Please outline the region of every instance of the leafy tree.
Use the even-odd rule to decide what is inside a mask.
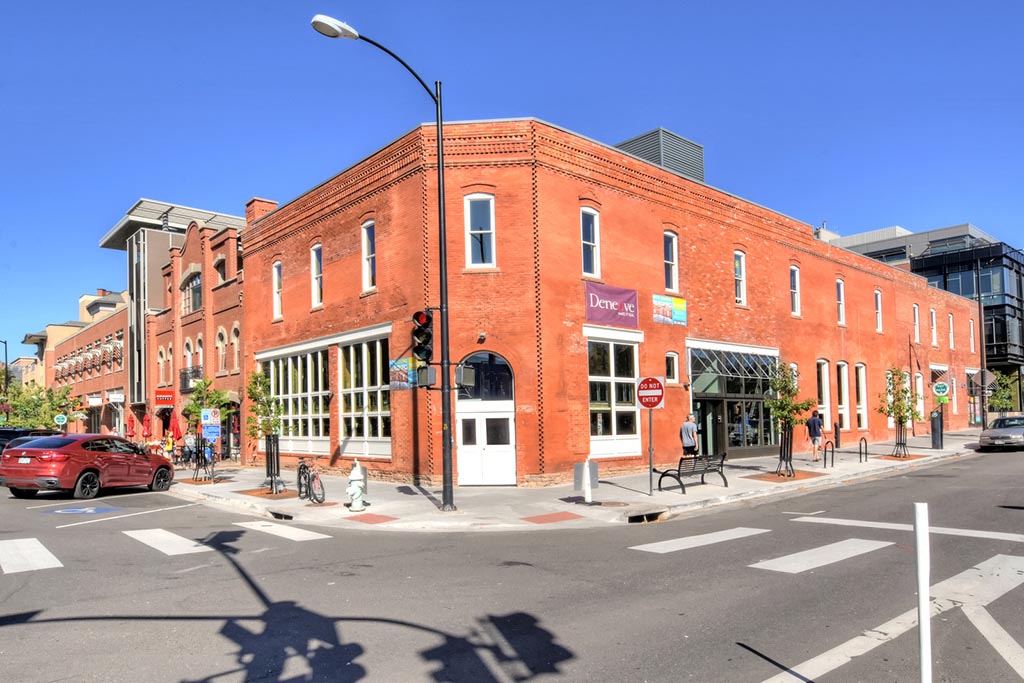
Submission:
[[[265,373],[255,369],[250,373],[246,391],[250,403],[246,421],[246,433],[252,439],[257,439],[261,437],[280,433],[281,427],[281,408],[279,400],[272,395],[270,388],[270,379]]]
[[[799,391],[797,371],[787,364],[780,362],[775,365],[769,378],[769,392],[765,398],[764,405],[769,411],[772,419],[779,429],[780,437],[780,469],[784,460],[787,464],[791,475],[792,473],[791,459],[792,455],[793,431],[795,425],[805,421],[800,415],[818,404],[816,399],[797,400]]]
[[[19,384],[11,384],[7,402],[12,406],[12,412],[8,414],[7,426],[23,428],[51,428],[55,426],[54,417],[59,414],[66,415],[71,422],[80,418],[82,406],[80,397],[71,395],[72,387],[64,387],[56,389],[48,388],[32,383],[26,386]]]
[[[227,413],[226,408],[232,402],[225,391],[213,388],[213,380],[204,378],[195,382],[189,403],[182,408],[182,412],[191,428],[200,424],[202,409],[217,409],[221,411],[222,415]]]
[[[917,407],[918,397],[911,387],[909,372],[896,367],[891,367],[886,374],[886,392],[879,396],[880,404],[876,411],[894,420],[896,428],[896,440],[892,455],[903,457],[908,455],[906,443],[906,426],[910,421],[923,419]]]
[[[1014,392],[1013,390],[1016,380],[1014,376],[998,371],[993,371],[997,382],[997,387],[993,390],[992,395],[988,398],[987,403],[989,409],[1003,413],[1014,408]]]

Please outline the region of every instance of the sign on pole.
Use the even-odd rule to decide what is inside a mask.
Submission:
[[[949,384],[945,382],[937,382],[933,384],[932,390],[936,397],[944,397],[948,395],[950,390]]]
[[[54,422],[59,426],[64,426],[68,421],[67,415],[59,414],[54,416]]]
[[[220,425],[221,423],[220,410],[216,408],[205,408],[201,410],[201,424],[204,426]]]
[[[664,402],[665,390],[663,377],[644,377],[639,380],[637,395],[641,407],[651,409],[660,409],[664,407]]]

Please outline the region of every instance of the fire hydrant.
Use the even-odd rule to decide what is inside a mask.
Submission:
[[[349,484],[347,489],[347,493],[351,502],[349,507],[350,511],[361,511],[365,510],[366,479],[365,480],[364,469],[356,460],[348,478]]]

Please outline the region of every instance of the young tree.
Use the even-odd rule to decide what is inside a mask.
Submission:
[[[769,411],[772,419],[778,427],[780,436],[780,473],[783,463],[787,463],[790,475],[792,473],[792,450],[793,432],[795,425],[806,421],[800,417],[803,413],[817,405],[816,399],[796,400],[799,392],[798,373],[790,365],[780,362],[775,365],[769,380],[770,393],[766,395],[764,405]]]
[[[918,397],[911,387],[910,372],[892,366],[886,373],[886,392],[879,396],[881,402],[876,411],[894,420],[896,427],[896,442],[892,455],[905,458],[908,454],[906,443],[906,427],[910,421],[923,419],[917,407]]]
[[[213,388],[213,380],[203,378],[194,384],[189,403],[182,408],[182,412],[191,427],[196,427],[200,422],[203,409],[217,409],[221,411],[222,415],[226,415],[226,409],[231,403],[230,399],[225,391]]]
[[[1013,386],[1016,380],[1013,376],[997,371],[993,371],[998,385],[993,391],[987,402],[988,408],[1003,414],[1014,407],[1013,394]]]
[[[250,403],[246,421],[246,432],[249,437],[254,439],[280,433],[281,425],[281,410],[279,400],[271,394],[269,377],[261,371],[255,370],[250,373],[246,391]]]

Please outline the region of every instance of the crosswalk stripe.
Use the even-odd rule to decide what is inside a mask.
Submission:
[[[147,530],[123,531],[124,534],[141,542],[169,556],[213,551],[213,548],[206,546],[163,529],[149,529]]]
[[[769,532],[771,530],[742,527],[732,529],[652,543],[629,547],[630,549],[661,554],[708,545]]]
[[[7,574],[51,568],[63,567],[62,563],[51,553],[47,550],[39,540],[34,538],[16,539],[0,541],[0,569]]]
[[[852,538],[820,547],[749,565],[749,567],[794,574],[813,569],[844,560],[891,545],[894,543]]]
[[[234,523],[234,525],[253,530],[264,532],[294,541],[304,541],[331,538],[329,535],[295,527],[264,521]]]
[[[824,524],[904,531],[913,531],[915,527],[911,524],[876,522],[838,518],[816,517],[798,517],[791,521]],[[1024,542],[1024,534],[929,526],[929,534],[936,534],[1000,540],[1014,542]]]

